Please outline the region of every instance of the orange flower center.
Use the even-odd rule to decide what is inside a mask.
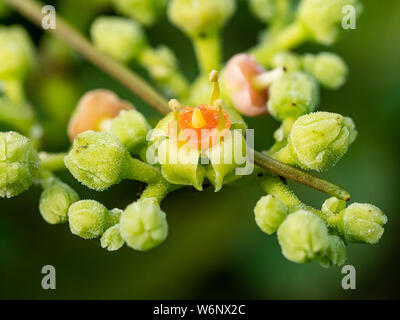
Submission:
[[[204,149],[211,147],[215,141],[225,134],[226,130],[230,130],[231,124],[228,114],[224,111],[223,112],[225,120],[225,127],[221,130],[217,130],[220,123],[220,114],[218,109],[208,104],[203,104],[194,108],[187,105],[178,117],[179,133],[179,140],[184,142],[195,148]],[[198,114],[198,109],[202,114]],[[172,122],[172,129],[174,124],[173,122]]]

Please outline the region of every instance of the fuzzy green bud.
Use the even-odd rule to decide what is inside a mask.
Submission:
[[[264,232],[270,235],[276,232],[279,227],[286,218],[288,214],[288,208],[277,196],[273,195],[268,195],[262,197],[257,203],[254,209],[255,216],[255,220],[259,228]]]
[[[212,34],[220,30],[233,14],[237,5],[234,0],[173,0],[169,2],[168,15],[171,22],[191,36],[195,36]]]
[[[325,251],[324,255],[319,258],[318,260],[320,264],[324,267],[336,266],[340,266],[343,265],[346,260],[347,255],[346,252],[346,246],[343,240],[339,237],[334,235],[330,235],[329,238],[329,243],[327,248]]]
[[[300,210],[289,215],[286,219],[280,226],[278,230],[278,238],[283,254],[287,259],[297,263],[303,263],[311,261],[324,254],[329,245],[329,237],[328,230],[323,220],[313,213],[305,210]]]
[[[309,54],[304,56],[302,60],[303,67],[306,72],[314,76],[321,85],[326,88],[331,89],[337,89],[342,86],[345,82],[347,77],[348,71],[347,65],[341,57],[335,54],[327,52],[323,52],[315,56]]]
[[[292,17],[292,0],[250,0],[249,5],[250,9],[254,16],[255,16],[263,22],[268,23],[274,27],[278,25],[279,26],[285,25]]]
[[[383,225],[387,223],[387,218],[381,210],[375,206],[370,204],[354,203],[342,211],[336,216],[332,217],[328,221],[338,228],[348,240],[353,241],[366,242],[364,243],[374,244],[379,241],[384,231]]]
[[[165,213],[161,210],[157,201],[153,198],[144,198],[128,206],[121,217],[119,229],[120,229],[121,235],[129,247],[142,251],[147,251],[157,246],[166,239],[168,232],[168,226]]]
[[[81,200],[71,205],[68,211],[68,216],[70,229],[72,233],[82,238],[87,239],[92,239],[100,237],[110,224],[108,215],[109,215],[107,208],[100,203],[96,201],[92,200]]]
[[[274,56],[271,61],[271,67],[274,68],[285,68],[287,71],[292,72],[297,71],[300,69],[301,65],[301,61],[299,57],[295,54],[291,52],[286,51],[282,51],[274,55]]]
[[[38,154],[30,140],[16,132],[0,132],[0,197],[5,197],[10,198],[16,196],[29,188],[37,177],[39,172],[40,161]]]
[[[306,74],[299,72],[290,72],[284,74],[273,82],[270,88],[269,93],[268,109],[271,115],[275,117],[276,119],[281,121],[290,117],[296,118],[307,113],[314,111],[319,101],[319,92],[318,87],[313,78]]]
[[[307,29],[313,38],[318,42],[325,45],[332,45],[338,37],[342,28],[342,22],[345,17],[342,9],[347,6],[352,6],[355,10],[355,14],[358,16],[361,12],[362,7],[358,0],[303,0],[300,5],[298,13],[299,19]]]
[[[119,229],[119,225],[118,224],[109,228],[105,231],[101,237],[100,242],[102,247],[107,249],[109,251],[115,251],[121,248],[124,244],[125,243],[121,236]]]
[[[19,26],[0,26],[0,78],[22,78],[33,68],[35,59],[34,47],[29,35],[23,27]]]
[[[342,211],[346,206],[346,201],[339,199],[335,197],[331,197],[324,202],[322,206],[322,212],[329,216],[330,215],[336,214]]]
[[[252,13],[253,14],[262,21],[266,23],[268,23],[276,14],[276,5],[275,0],[250,0],[249,2],[249,6]]]
[[[126,18],[101,16],[97,18],[93,23],[91,27],[91,37],[94,44],[98,49],[121,62],[126,63],[137,57],[146,45],[146,39],[143,31],[140,25],[134,21]]]
[[[109,132],[118,138],[122,143],[127,150],[133,153],[137,153],[140,149],[146,142],[146,136],[148,132],[151,128],[144,116],[139,112],[135,110],[130,110],[128,111],[121,111],[117,117],[112,120],[110,130]]]
[[[127,162],[128,153],[121,143],[119,139],[107,133],[103,132],[86,131],[78,135],[74,142],[71,150],[64,160],[66,166],[73,176],[79,181],[90,188],[98,191],[102,191],[121,181]]]
[[[40,198],[39,207],[41,215],[46,222],[52,224],[56,224],[63,223],[68,221],[68,211],[70,206],[74,203],[79,200],[79,195],[71,187],[64,183],[58,180],[57,180],[46,188],[42,193]]]
[[[350,118],[346,118],[338,114],[323,112],[316,112],[301,117],[294,123],[289,136],[289,149],[291,154],[296,160],[296,164],[305,169],[312,170],[323,171],[328,169],[335,165],[340,158],[347,152],[349,146],[354,140],[357,133],[355,129],[354,124]]]
[[[166,4],[166,0],[113,0],[113,4],[118,12],[140,22],[145,25],[150,25],[154,24],[162,13],[165,8]]]

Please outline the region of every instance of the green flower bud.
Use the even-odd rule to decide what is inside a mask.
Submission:
[[[154,24],[165,8],[166,0],[113,0],[113,4],[118,12],[140,22],[145,25],[150,25]]]
[[[300,5],[298,13],[300,20],[308,30],[313,38],[318,42],[325,45],[332,45],[338,37],[339,33],[342,28],[341,23],[344,17],[342,12],[342,8],[348,5],[354,6],[356,10],[356,14],[359,15],[362,8],[360,2],[357,0],[303,0]]]
[[[250,0],[249,3],[250,9],[254,16],[255,16],[263,22],[265,23],[269,23],[275,26],[277,24],[281,25],[285,25],[287,21],[291,18],[292,15],[291,0]]]
[[[230,173],[234,173],[236,168],[245,164],[246,146],[246,142],[240,131],[228,131],[224,137],[225,138],[207,150],[206,153],[211,163],[207,170],[206,175],[209,180],[215,187],[215,192],[219,191],[224,183],[225,177],[227,178]]]
[[[324,202],[322,206],[322,212],[329,216],[338,213],[344,209],[345,209],[346,205],[346,201],[342,200],[339,199],[335,197],[331,197]]]
[[[143,51],[142,55],[140,57],[140,61],[148,70],[152,77],[161,83],[166,83],[173,73],[177,72],[177,60],[174,54],[171,49],[166,46],[162,45],[155,48],[149,48]]]
[[[319,101],[319,91],[316,82],[309,76],[300,72],[290,72],[284,74],[273,82],[270,88],[269,93],[268,109],[272,116],[281,121],[287,118],[292,117],[296,118],[307,113],[314,111]]]
[[[79,200],[79,195],[71,187],[64,183],[58,180],[57,180],[46,188],[42,193],[40,199],[39,206],[40,212],[43,218],[47,223],[54,224],[65,223],[68,219],[68,210],[70,206],[74,203]]]
[[[318,259],[320,264],[324,267],[337,266],[339,266],[343,265],[346,260],[346,246],[342,239],[337,236],[333,235],[329,235],[329,243],[327,248],[323,256],[322,256]]]
[[[275,54],[271,61],[271,67],[274,68],[285,68],[287,71],[292,72],[297,71],[299,70],[301,66],[301,62],[299,57],[295,54],[291,52],[285,51]]]
[[[276,5],[275,0],[250,0],[249,3],[250,9],[253,15],[254,15],[262,21],[266,23],[268,23],[276,14]]]
[[[0,26],[0,78],[22,78],[34,67],[35,55],[33,43],[28,34],[22,26]]]
[[[119,228],[123,239],[124,239],[128,246],[134,249],[142,251],[146,251],[157,246],[166,239],[168,232],[168,225],[166,219],[166,215],[160,208],[155,198],[144,198],[128,206],[122,214]]]
[[[297,165],[305,169],[311,170],[324,171],[335,165],[340,158],[347,152],[349,146],[357,134],[351,119],[347,119],[339,114],[324,112],[317,112],[303,116],[296,120],[291,130],[289,137],[289,149],[291,154],[296,160]]]
[[[197,190],[202,191],[202,184],[205,177],[205,170],[199,163],[200,151],[190,147],[186,144],[178,148],[177,142],[172,139],[164,139],[160,144],[158,151],[158,158],[162,168],[162,175],[169,183],[184,185],[193,185]]]
[[[286,219],[280,226],[278,230],[278,239],[281,246],[283,255],[289,260],[299,263],[303,263],[308,262],[324,254],[329,245],[329,237],[328,230],[323,220],[311,212],[304,210],[300,210],[289,215]]]
[[[119,229],[119,225],[118,224],[109,228],[105,231],[101,237],[100,242],[102,247],[107,249],[109,251],[115,251],[121,248],[124,244],[125,243],[121,236]]]
[[[373,244],[377,243],[381,237],[384,231],[383,225],[387,223],[387,218],[381,210],[375,206],[368,204],[354,203],[342,211],[338,215],[331,217],[328,221],[338,228],[349,241],[358,241]]]
[[[264,232],[270,235],[276,232],[279,227],[286,218],[288,214],[288,208],[277,196],[273,195],[268,195],[262,197],[257,203],[254,209],[255,216],[255,220],[260,229]]]
[[[71,205],[68,211],[68,216],[70,229],[72,233],[82,238],[87,239],[92,239],[100,237],[110,224],[108,215],[109,215],[107,208],[100,203],[96,201],[92,200],[81,200]]]
[[[74,142],[71,150],[64,160],[66,166],[74,177],[89,188],[99,191],[103,191],[111,186],[120,182],[126,165],[129,154],[118,139],[112,135],[102,132],[87,131],[78,135]]]
[[[140,25],[134,21],[125,18],[101,16],[97,18],[91,26],[91,37],[94,44],[97,48],[120,62],[126,63],[137,57],[142,50],[146,45],[146,41],[144,33]]]
[[[225,24],[233,14],[236,8],[236,4],[234,0],[171,0],[169,6],[168,11],[168,15],[171,22],[191,36],[195,36],[211,34],[216,32],[225,25]]]
[[[16,196],[29,188],[37,177],[39,172],[40,161],[38,154],[30,140],[16,132],[0,132],[0,197],[5,197],[10,198]]]
[[[126,149],[132,153],[137,153],[140,149],[146,142],[146,137],[148,132],[151,128],[144,116],[136,110],[132,110],[128,111],[121,111],[117,117],[112,120],[110,130],[109,132],[118,138],[122,143]]]
[[[332,53],[324,52],[315,56],[311,55],[305,55],[302,62],[305,72],[309,73],[315,77],[322,86],[331,89],[337,89],[342,86],[345,82],[348,74],[348,69],[346,64],[341,57]]]
[[[120,218],[123,212],[123,210],[116,208],[115,208],[109,211],[109,222],[111,226],[113,226],[119,223]]]

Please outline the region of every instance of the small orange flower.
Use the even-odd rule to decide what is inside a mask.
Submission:
[[[174,119],[169,124],[169,136],[173,138],[178,137],[178,142],[183,144],[187,143],[191,148],[205,149],[210,148],[216,140],[224,136],[227,130],[229,130],[231,126],[231,122],[227,113],[222,108],[220,99],[219,101],[220,92],[217,72],[212,72],[210,75],[210,81],[214,83],[214,89],[210,104],[204,104],[194,107],[187,106],[183,108],[182,107],[177,100],[171,100],[170,105],[174,112]]]

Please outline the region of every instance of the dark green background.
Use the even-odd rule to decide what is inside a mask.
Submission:
[[[341,268],[324,269],[315,263],[300,265],[287,261],[282,255],[275,236],[267,236],[258,229],[253,219],[253,208],[261,193],[255,180],[245,179],[226,187],[217,194],[209,189],[201,193],[188,189],[169,196],[162,206],[168,217],[170,233],[166,242],[151,252],[139,253],[125,247],[116,253],[108,253],[95,242],[83,240],[71,234],[67,225],[52,226],[45,223],[38,212],[39,187],[35,187],[14,199],[0,201],[0,299],[29,298],[37,299],[92,298],[96,299],[203,298],[307,299],[312,298],[330,299],[399,298],[400,275],[399,206],[400,53],[400,1],[364,0],[364,14],[357,20],[357,30],[349,31],[340,43],[329,49],[342,55],[350,67],[350,76],[346,85],[338,91],[322,91],[321,110],[332,111],[353,117],[359,131],[359,137],[348,153],[337,166],[323,176],[351,191],[352,201],[373,203],[382,209],[389,219],[382,239],[378,245],[351,244],[348,248],[348,264],[355,265],[357,272],[357,289],[346,291],[341,288]],[[257,35],[263,26],[250,15],[244,3],[224,33],[226,58],[255,44]],[[164,43],[173,47],[186,74],[191,78],[195,78],[196,68],[194,57],[189,41],[164,19],[147,32],[153,44]],[[133,100],[138,108],[152,118],[156,114],[100,71],[81,61],[79,67],[72,72],[83,90],[100,87],[115,89],[122,97]],[[104,203],[108,208],[125,206],[136,199],[140,186],[130,182],[124,182],[104,193],[94,193],[80,186],[68,174],[64,174],[65,180],[71,182],[79,191],[82,198],[94,198]],[[256,128],[256,147],[260,149],[268,147],[272,142],[272,133],[279,125],[273,119],[249,119],[249,126]],[[57,290],[47,292],[41,288],[41,267],[46,264],[55,265],[57,272]],[[319,207],[327,196],[299,185],[293,185],[300,197],[309,204]],[[20,23],[26,25],[37,42],[41,36],[41,31],[14,13],[3,21],[7,24]],[[317,52],[324,49],[314,45],[306,45],[301,51]],[[75,10],[70,16],[76,21],[80,21],[83,10]],[[67,148],[58,144],[57,149]]]

